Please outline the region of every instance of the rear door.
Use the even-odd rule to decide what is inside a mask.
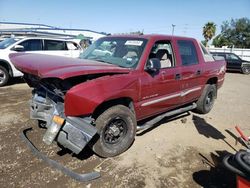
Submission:
[[[41,53],[42,51],[42,40],[38,39],[28,39],[24,41],[23,41],[18,44],[19,45],[23,46],[24,48],[22,52],[37,53]]]
[[[70,57],[70,54],[68,50],[67,51],[66,43],[65,41],[57,40],[48,39],[44,39],[44,49],[43,54],[51,55],[55,55],[62,56]]]
[[[203,72],[201,62],[199,62],[199,59],[197,51],[200,48],[195,40],[178,40],[177,42],[178,50],[181,62],[180,86],[181,92],[181,100],[183,104],[191,102],[199,98],[202,88],[202,78],[201,76]]]
[[[178,76],[180,71],[180,67],[177,67],[175,57],[172,46],[171,41],[167,40],[162,40],[160,41],[156,41],[153,46],[150,54],[148,59],[153,58],[158,58],[161,63],[161,69],[158,71],[160,72],[152,73],[144,71],[140,77],[141,86],[140,109],[140,114],[138,118],[144,118],[151,115],[160,113],[170,109],[174,108],[180,104],[180,82]]]

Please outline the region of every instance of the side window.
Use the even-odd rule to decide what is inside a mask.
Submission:
[[[157,41],[154,45],[150,52],[149,59],[152,58],[157,58],[159,59],[161,64],[161,68],[165,68],[174,67],[175,63],[174,60],[174,56],[171,43],[170,41]]]
[[[79,48],[77,44],[73,42],[67,41],[66,44],[68,50],[78,50]]]
[[[226,59],[231,60],[239,60],[239,59],[236,55],[232,54],[226,54]]]
[[[182,61],[182,65],[186,66],[196,64],[198,64],[198,58],[195,46],[193,42],[191,41],[179,40],[181,41],[178,41],[179,52],[180,52],[181,57]]]
[[[64,41],[48,40],[44,40],[44,50],[66,50],[66,46]]]
[[[42,50],[42,41],[39,39],[31,39],[24,41],[18,44],[21,45],[24,47],[24,51],[38,51]]]

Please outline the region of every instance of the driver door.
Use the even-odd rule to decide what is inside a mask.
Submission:
[[[181,102],[179,92],[180,94],[180,68],[175,66],[176,64],[172,48],[171,41],[157,41],[154,45],[152,49],[148,59],[153,58],[158,58],[161,63],[161,67],[159,71],[153,73],[145,70],[140,78],[141,86],[140,108],[140,112],[138,114],[139,119],[145,118],[174,108]],[[167,59],[171,62],[166,63]],[[164,50],[167,53],[169,54],[164,54]]]

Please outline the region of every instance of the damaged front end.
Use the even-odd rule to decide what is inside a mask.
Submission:
[[[34,88],[32,92],[32,98],[30,102],[30,115],[31,119],[39,120],[40,125],[47,128],[46,132],[43,137],[43,141],[48,145],[52,143],[53,141],[57,141],[59,144],[77,154],[81,152],[82,150],[89,142],[97,132],[97,130],[92,124],[93,119],[89,117],[79,117],[65,116],[64,111],[64,95],[70,85],[66,83],[64,87],[58,86],[56,80],[53,81],[49,80],[45,81],[37,80],[34,76],[26,75],[25,79],[30,86]]]

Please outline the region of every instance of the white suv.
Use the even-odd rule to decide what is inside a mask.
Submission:
[[[56,55],[70,57],[74,58],[78,58],[81,52],[82,52],[82,47],[81,49],[80,45],[75,42],[66,40],[48,38],[29,37],[25,38],[10,38],[3,40],[5,41],[0,42],[0,87],[5,85],[8,81],[10,77],[18,77],[22,76],[22,73],[15,69],[15,68],[9,59],[9,55],[10,53],[19,52],[35,53],[51,55]]]

